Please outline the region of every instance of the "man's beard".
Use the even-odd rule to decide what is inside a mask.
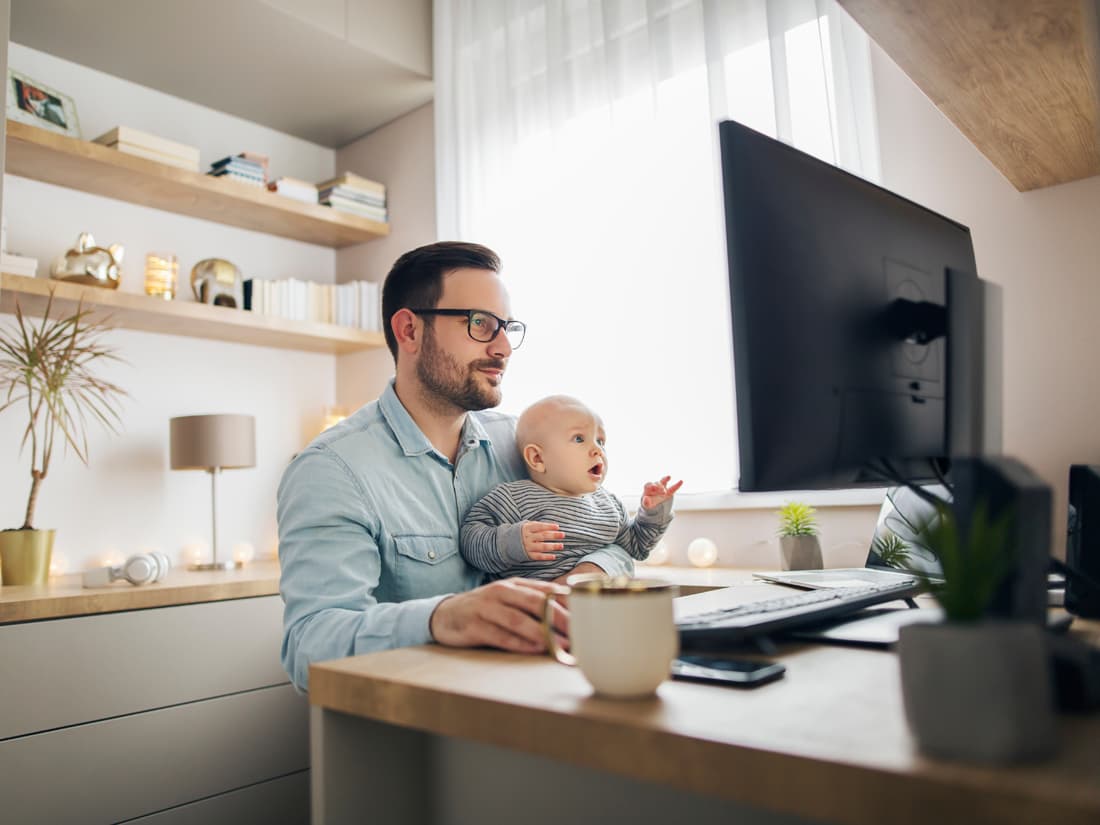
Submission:
[[[447,403],[466,411],[476,411],[494,407],[500,404],[503,394],[498,386],[485,385],[476,370],[483,367],[490,367],[504,370],[505,362],[501,360],[487,359],[474,362],[464,367],[451,355],[435,345],[433,332],[426,328],[423,349],[417,364],[417,377],[423,386],[438,402]]]

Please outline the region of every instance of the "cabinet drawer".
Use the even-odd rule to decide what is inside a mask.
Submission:
[[[235,825],[309,825],[310,818],[309,795],[310,772],[303,771],[291,775],[132,820],[133,825],[211,825],[215,823],[231,823]]]
[[[253,598],[0,626],[0,662],[4,662],[0,690],[0,739],[287,682],[279,657],[282,632],[282,601],[277,595]]]
[[[141,816],[308,768],[308,701],[288,684],[0,742],[0,802],[5,823],[109,823]]]

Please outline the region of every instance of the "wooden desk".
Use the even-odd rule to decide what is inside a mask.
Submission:
[[[314,822],[362,821],[378,810],[387,822],[463,822],[660,821],[721,822],[791,822],[774,814],[858,825],[877,823],[1095,823],[1100,821],[1100,715],[1062,716],[1058,757],[1042,764],[1000,768],[931,761],[918,755],[903,716],[896,656],[888,651],[791,644],[780,649],[787,677],[756,689],[741,690],[669,681],[648,701],[618,701],[596,698],[580,673],[543,657],[425,647],[395,650],[316,665],[310,670]],[[730,597],[731,589],[689,597],[709,603]],[[562,809],[548,807],[560,798]]]

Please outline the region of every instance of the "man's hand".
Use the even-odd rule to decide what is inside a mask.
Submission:
[[[682,480],[670,486],[668,483],[671,477],[666,476],[661,478],[659,482],[647,482],[644,487],[641,502],[643,509],[650,510],[671,499],[683,484]]]
[[[542,619],[545,594],[556,592],[555,584],[536,580],[513,578],[493,582],[470,591],[449,596],[437,605],[430,619],[429,630],[437,643],[455,647],[489,646],[520,653],[540,653],[546,650]],[[559,604],[553,603],[553,627],[560,636],[559,643],[568,648],[568,612]]]
[[[558,553],[565,546],[560,542],[565,536],[558,524],[544,522],[528,521],[523,524],[521,532],[524,549],[529,559],[539,561],[555,561]]]

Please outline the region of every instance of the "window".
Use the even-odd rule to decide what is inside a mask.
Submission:
[[[601,414],[608,430],[609,488],[630,500],[648,480],[667,474],[686,480],[681,502],[695,495],[735,490],[737,466],[724,233],[716,122],[729,116],[866,175],[877,172],[867,128],[872,112],[855,113],[851,100],[871,100],[850,78],[866,78],[866,39],[829,3],[798,2],[575,2],[498,4],[444,3],[437,13],[437,75],[452,78],[437,89],[441,237],[460,237],[488,244],[501,255],[516,317],[528,323],[528,336],[505,377],[503,410],[516,413],[544,394],[565,393],[579,397]],[[845,43],[844,57],[835,53],[838,40]],[[847,91],[838,97],[838,76]]]

